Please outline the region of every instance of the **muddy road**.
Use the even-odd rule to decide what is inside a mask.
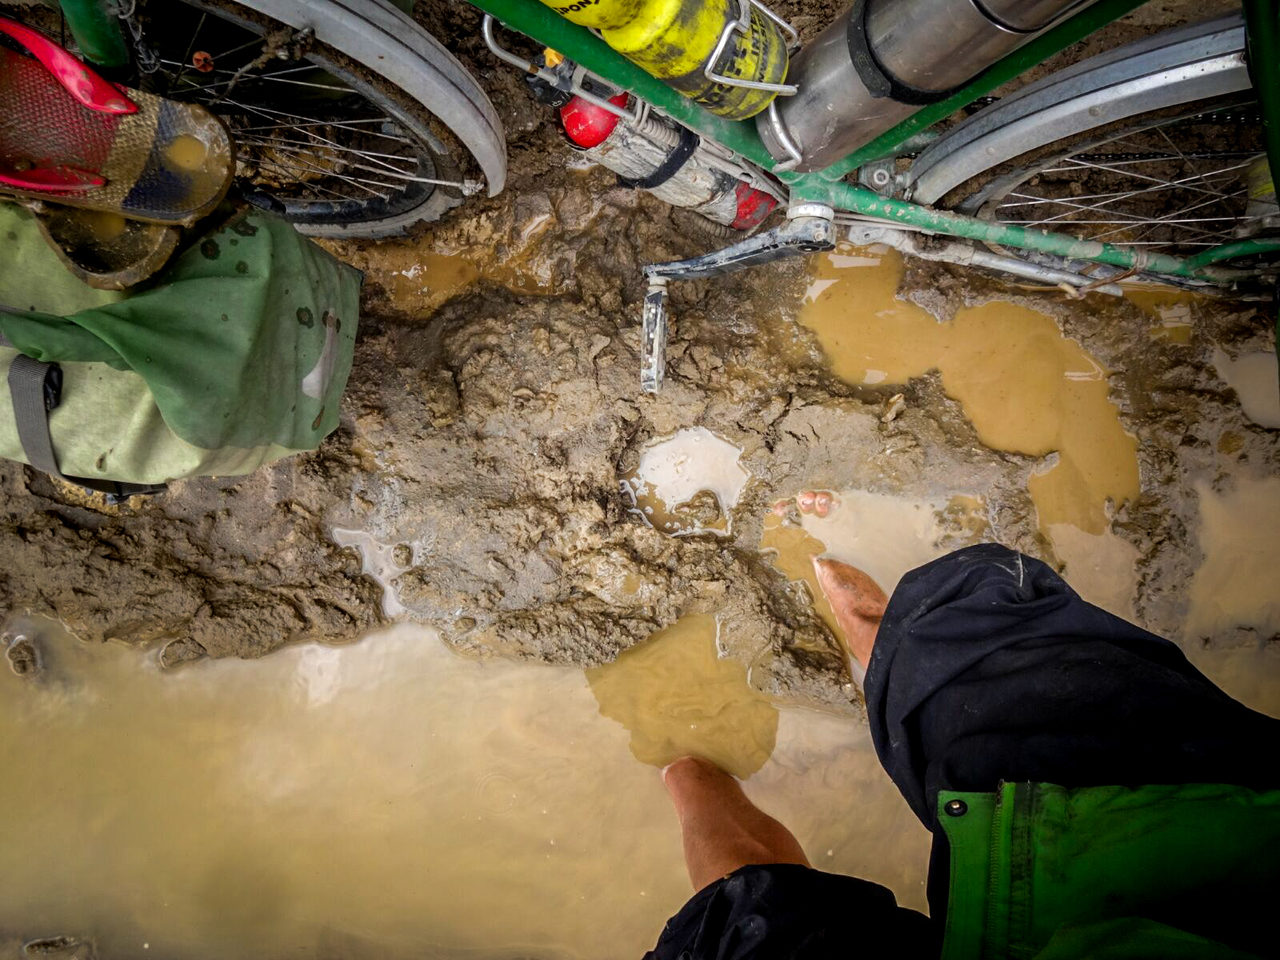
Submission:
[[[795,262],[673,288],[673,329],[666,389],[656,397],[639,390],[638,326],[642,263],[706,252],[724,237],[691,215],[619,186],[608,172],[581,166],[515,76],[490,66],[485,73],[513,137],[510,187],[499,199],[474,201],[409,239],[333,247],[367,273],[356,358],[339,430],[317,451],[241,479],[176,482],[166,494],[112,508],[10,462],[0,466],[0,611],[59,617],[79,638],[156,648],[166,668],[205,658],[261,656],[290,643],[348,644],[394,615],[432,625],[464,652],[583,665],[601,664],[687,613],[717,613],[726,652],[751,665],[751,683],[777,699],[856,711],[856,692],[842,651],[802,575],[761,544],[786,552],[773,528],[801,529],[795,510],[773,505],[805,488],[858,491],[938,504],[938,548],[994,538],[1085,579],[1126,581],[1110,600],[1151,629],[1194,643],[1255,643],[1275,638],[1275,610],[1226,622],[1206,614],[1188,624],[1192,602],[1187,586],[1207,557],[1200,502],[1256,481],[1262,502],[1274,505],[1280,433],[1247,412],[1225,374],[1236,360],[1274,349],[1271,321],[1252,305],[1159,295],[1071,300],[1058,291],[1028,291],[932,264],[899,264],[888,252],[844,250],[822,262]],[[702,427],[737,448],[748,478],[734,504],[703,496],[670,508],[693,525],[678,537],[653,527],[619,480],[634,474],[648,445],[688,427]],[[1073,349],[1095,366],[1098,389],[1068,451],[1060,428],[1009,432],[1044,419],[1001,354],[1028,316],[1050,326],[1030,355]],[[898,366],[863,348],[883,311],[910,310],[926,334],[902,340]],[[1127,463],[1078,467],[1096,436],[1130,437]],[[997,300],[1016,314],[979,324],[974,312]],[[1057,500],[1036,489],[1059,468]]]

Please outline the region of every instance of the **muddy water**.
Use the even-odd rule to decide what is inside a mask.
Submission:
[[[1273,351],[1250,351],[1233,358],[1220,348],[1215,348],[1213,363],[1220,375],[1236,392],[1245,415],[1258,425],[1272,429],[1280,428],[1280,377],[1277,370],[1277,354]]]
[[[681,430],[652,444],[642,452],[637,468],[620,481],[622,492],[633,504],[635,513],[656,529],[671,535],[682,535],[707,531],[728,535],[731,529],[731,514],[751,474],[740,464],[741,450],[704,427],[693,427]]]
[[[1280,634],[1280,593],[1276,589],[1280,558],[1280,478],[1229,478],[1220,491],[1203,482],[1196,484],[1201,520],[1197,536],[1203,560],[1190,585],[1190,609],[1185,635],[1188,640],[1225,636],[1235,627],[1251,628],[1263,639]]]
[[[580,670],[460,659],[427,631],[403,625],[348,647],[293,646],[259,662],[211,661],[166,674],[136,650],[45,635],[40,642],[45,670],[35,681],[0,671],[0,809],[0,957],[22,937],[91,935],[105,958],[304,957],[635,958],[689,894],[675,821],[653,765],[687,744],[743,758],[748,794],[793,827],[816,865],[892,884],[903,901],[921,908],[928,838],[880,770],[863,728],[847,719],[768,705],[746,687],[744,670],[715,658],[715,621],[704,618],[685,623],[588,681]]]
[[[525,259],[517,259],[506,265],[494,263],[491,250],[475,256],[472,252],[442,253],[422,249],[417,246],[379,245],[376,263],[377,275],[389,288],[388,292],[397,308],[426,315],[480,280],[490,280],[514,291],[529,294],[550,293],[555,291],[553,279],[544,265]]]
[[[902,260],[893,252],[875,256],[865,251],[847,251],[818,257],[811,292],[799,319],[818,336],[834,373],[853,384],[900,384],[937,368],[946,393],[959,402],[983,444],[995,449],[1047,459],[1028,483],[1042,529],[1065,523],[1095,535],[1108,529],[1110,511],[1140,492],[1135,440],[1121,425],[1117,408],[1110,400],[1106,370],[1074,341],[1063,336],[1053,319],[1027,308],[998,302],[961,310],[950,323],[938,323],[928,312],[895,296],[902,274]]]
[[[921,500],[851,489],[837,492],[827,517],[797,513],[798,523],[790,516],[776,512],[766,517],[760,546],[774,565],[791,580],[805,583],[818,614],[843,643],[847,640],[817,582],[812,563],[814,556],[828,556],[848,563],[866,572],[889,594],[905,573],[959,547],[985,539],[988,526],[985,501],[977,496],[957,495],[945,500]],[[859,678],[865,665],[851,664]]]
[[[338,546],[355,548],[359,552],[362,562],[361,572],[375,581],[382,590],[382,607],[385,618],[396,619],[407,611],[399,599],[393,581],[411,568],[415,553],[413,545],[405,543],[386,544],[379,541],[366,531],[338,528],[333,529],[333,539]]]
[[[1195,295],[1186,292],[1166,289],[1128,289],[1125,293],[1126,298],[1144,310],[1154,321],[1148,332],[1154,338],[1181,345],[1187,345],[1191,343],[1194,326],[1193,306],[1196,301]]]
[[[613,663],[586,671],[601,714],[629,730],[631,750],[639,761],[661,767],[688,753],[703,756],[742,779],[754,774],[770,759],[777,739],[778,710],[749,684],[747,666],[719,654],[716,618],[697,614],[685,618],[636,647],[625,652]]]

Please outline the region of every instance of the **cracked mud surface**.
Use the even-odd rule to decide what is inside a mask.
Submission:
[[[655,398],[638,389],[638,325],[642,263],[705,252],[719,241],[690,215],[614,185],[605,171],[565,171],[569,152],[511,75],[494,73],[495,96],[514,134],[510,187],[501,198],[475,202],[409,240],[336,246],[367,274],[360,331],[340,428],[316,453],[277,464],[244,479],[176,482],[164,496],[111,508],[12,463],[0,463],[0,610],[57,616],[85,641],[117,640],[160,649],[166,667],[206,657],[258,657],[291,642],[349,643],[383,621],[381,588],[361,571],[360,555],[333,542],[332,528],[360,529],[394,549],[397,594],[409,617],[440,627],[447,640],[469,652],[587,665],[603,662],[689,612],[717,613],[728,652],[752,665],[752,683],[781,699],[855,709],[844,657],[801,586],[788,582],[757,549],[770,504],[805,487],[865,489],[916,497],[975,490],[987,497],[991,537],[1054,563],[1059,559],[1038,528],[1026,482],[1041,460],[987,449],[935,373],[915,378],[905,387],[852,387],[829,373],[815,337],[796,320],[809,266],[796,262],[673,288],[674,327],[666,389]],[[1278,433],[1252,424],[1210,362],[1217,344],[1231,353],[1271,346],[1271,321],[1248,305],[1196,301],[1189,343],[1152,336],[1153,318],[1133,303],[1021,292],[937,265],[909,266],[900,292],[945,320],[961,307],[999,297],[1048,313],[1107,368],[1123,425],[1137,436],[1142,495],[1117,512],[1113,529],[1138,551],[1136,615],[1149,629],[1175,635],[1186,617],[1186,583],[1197,566],[1195,481],[1275,476],[1280,462]],[[618,488],[647,443],[692,424],[704,426],[740,447],[751,478],[733,514],[732,536],[667,536],[639,520]],[[889,423],[881,420],[887,401],[901,391],[907,407]]]

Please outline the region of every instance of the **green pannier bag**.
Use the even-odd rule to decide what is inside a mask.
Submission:
[[[282,457],[316,448],[338,424],[340,399],[350,373],[357,323],[360,274],[319,248],[278,217],[260,212],[241,213],[179,254],[155,278],[124,293],[93,290],[69,272],[45,242],[31,214],[13,203],[0,205],[0,455],[86,486],[117,493],[191,476],[240,475]]]

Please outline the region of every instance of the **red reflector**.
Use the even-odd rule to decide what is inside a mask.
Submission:
[[[750,187],[746,182],[740,182],[736,189],[735,195],[738,202],[737,215],[732,225],[735,229],[745,230],[753,228],[762,222],[776,206],[777,200],[768,194]]]

